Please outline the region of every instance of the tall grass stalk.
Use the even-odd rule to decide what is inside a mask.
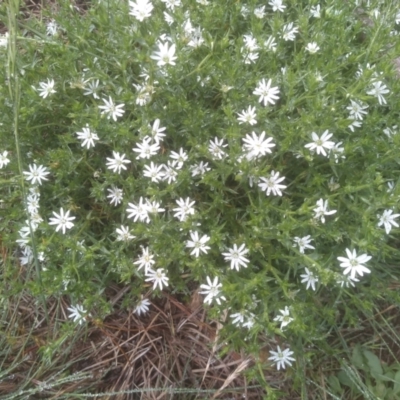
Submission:
[[[20,183],[22,195],[25,203],[26,195],[25,183],[24,181],[22,159],[20,145],[19,128],[20,94],[19,72],[16,68],[18,54],[17,45],[18,27],[17,16],[19,12],[20,2],[19,0],[9,0],[8,15],[9,35],[8,58],[7,69],[8,67],[8,79],[9,93],[13,103],[14,123],[13,130],[14,134],[18,168],[20,176]],[[35,269],[39,285],[43,287],[41,272],[38,260],[36,241],[31,224],[29,221],[28,225],[30,229],[30,235],[32,246]],[[47,323],[49,323],[46,300],[42,290],[40,296],[40,298],[45,314]]]

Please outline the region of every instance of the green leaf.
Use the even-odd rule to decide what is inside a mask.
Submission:
[[[395,395],[400,392],[400,370],[398,371],[397,371],[394,377],[394,393]]]
[[[365,369],[364,361],[362,355],[361,350],[359,345],[356,345],[353,349],[351,360],[353,365],[358,368],[361,369]]]
[[[364,355],[367,360],[368,365],[370,369],[371,375],[376,379],[380,379],[380,378],[383,373],[383,371],[380,360],[375,354],[368,350],[363,350]]]
[[[384,399],[388,391],[385,384],[383,382],[379,382],[373,389],[374,394],[380,398]]]
[[[342,393],[342,388],[339,379],[334,375],[332,375],[328,377],[328,383],[330,387],[334,392],[339,394]]]
[[[343,370],[341,370],[337,375],[339,382],[346,386],[350,387],[353,390],[357,390],[357,387],[349,377],[349,375]]]

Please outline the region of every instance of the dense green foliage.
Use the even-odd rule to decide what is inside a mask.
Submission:
[[[398,295],[386,289],[399,278],[399,231],[395,226],[387,233],[383,224],[378,225],[385,210],[399,211],[399,147],[400,79],[392,60],[399,54],[395,7],[384,2],[322,1],[319,16],[316,2],[286,0],[284,12],[274,11],[267,3],[263,19],[254,14],[257,2],[215,1],[206,5],[190,0],[170,11],[162,1],[154,1],[151,16],[141,21],[129,14],[128,2],[95,2],[81,14],[66,1],[58,1],[54,36],[49,28],[50,14],[26,19],[17,14],[18,30],[10,32],[9,47],[0,47],[1,76],[0,95],[2,101],[0,154],[7,150],[10,162],[0,169],[2,207],[0,229],[3,245],[15,250],[13,261],[2,268],[4,293],[15,294],[21,290],[16,273],[19,256],[28,258],[21,263],[30,273],[30,291],[43,297],[68,295],[73,306],[81,304],[91,317],[104,318],[112,309],[103,292],[113,281],[132,285],[124,300],[124,306],[133,309],[143,294],[150,299],[163,294],[136,263],[147,246],[154,257],[153,269],[163,268],[170,284],[162,290],[189,297],[194,289],[218,276],[222,292],[211,300],[210,315],[217,317],[227,308],[231,314],[243,313],[243,321],[250,321],[248,328],[227,321],[222,335],[235,347],[245,346],[249,352],[258,353],[259,334],[276,335],[281,346],[293,350],[293,368],[301,379],[304,365],[311,365],[324,353],[339,357],[342,350],[329,348],[327,337],[342,326],[357,326],[360,311],[371,314],[380,299],[398,304]],[[26,173],[33,164],[44,166],[49,173],[38,188],[39,214],[42,219],[30,237],[28,199],[32,186]],[[147,164],[166,165],[172,153],[182,149],[188,154],[181,169],[175,163],[176,181],[143,176]],[[364,265],[371,271],[351,281],[345,278],[338,257],[347,257],[346,249],[372,257]],[[155,152],[150,159],[140,158],[134,150],[152,130],[156,120],[166,128]],[[164,211],[149,214],[150,221],[130,218],[128,208],[139,204],[141,198],[159,202]],[[275,146],[252,158],[242,141],[253,132],[271,139]],[[232,269],[224,254],[235,245],[246,245],[247,268]],[[209,236],[208,249],[195,257],[187,245],[193,231]],[[176,45],[175,60],[164,66],[156,65],[160,42]],[[61,208],[75,218],[65,233],[48,223]],[[276,101],[262,101],[254,92],[264,79],[278,89]],[[277,171],[283,178],[281,192],[268,194],[258,185]],[[194,201],[194,213],[181,220],[175,216],[178,199]],[[113,120],[101,108],[110,98],[118,105],[124,104],[124,113]],[[130,161],[119,173],[106,166],[116,151]],[[83,146],[77,135],[86,126],[99,136],[92,146]],[[320,137],[326,131],[333,134],[324,151],[306,145],[314,142],[313,131]],[[254,125],[238,120],[238,114],[254,106],[257,121]],[[123,190],[122,203],[110,205],[109,190],[115,187]],[[329,203],[324,223],[314,212],[321,198]],[[293,320],[283,328],[275,319],[287,306]],[[126,226],[135,238],[128,241],[118,240],[116,229]],[[389,91],[379,97],[370,93],[374,83],[381,82]],[[23,227],[32,253],[23,254],[25,246],[17,243]],[[54,80],[54,93],[43,96],[39,85]],[[312,248],[301,249],[294,240],[310,235]],[[214,157],[209,148],[216,137],[219,141],[220,157]],[[364,107],[358,117],[351,119],[352,101]],[[191,45],[196,27],[201,27],[200,46]],[[196,175],[193,168],[203,161],[210,169]],[[98,80],[97,98],[84,91]],[[283,34],[288,23],[293,23],[293,40]],[[307,285],[306,268],[318,280]],[[310,42],[319,45],[316,52],[306,50]],[[173,17],[170,26],[164,19],[165,10]],[[259,56],[246,63],[255,52]],[[272,36],[277,47],[270,46]]]

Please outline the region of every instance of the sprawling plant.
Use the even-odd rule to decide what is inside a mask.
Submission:
[[[357,309],[370,309],[390,282],[398,278],[398,235],[399,161],[398,157],[399,77],[393,61],[398,50],[399,14],[383,1],[327,1],[271,0],[267,5],[252,1],[138,0],[126,2],[95,1],[83,16],[63,0],[54,19],[21,21],[16,32],[2,37],[0,51],[3,68],[0,163],[2,206],[1,234],[4,243],[16,249],[15,262],[31,272],[31,292],[48,296],[69,295],[71,316],[78,324],[106,316],[112,307],[103,294],[110,282],[123,282],[131,287],[123,304],[141,315],[148,311],[153,298],[167,291],[188,296],[197,288],[214,316],[230,311],[224,332],[233,344],[256,349],[260,332],[281,337],[269,357],[281,369],[318,354],[320,343],[337,323],[357,324]],[[14,270],[3,270],[5,282],[15,276]]]

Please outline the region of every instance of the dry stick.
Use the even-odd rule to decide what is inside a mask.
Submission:
[[[213,370],[221,369],[227,367],[233,366],[243,362],[243,360],[237,360],[228,363],[216,366],[213,367]],[[203,372],[207,370],[207,369],[202,368],[204,369],[195,369],[191,372]]]
[[[208,360],[206,368],[202,379],[201,384],[202,385],[205,379],[206,375],[208,371],[213,357],[218,346],[219,331],[223,328],[223,325],[218,321],[216,321],[217,325],[217,327],[213,346],[211,354]],[[222,318],[223,322],[225,321],[227,316],[228,311],[227,309],[223,311],[223,316]]]
[[[111,300],[111,304],[114,305],[115,305],[118,300],[128,291],[132,288],[130,286],[126,286],[126,287],[119,291]]]
[[[236,368],[234,372],[229,375],[226,379],[224,383],[218,391],[213,395],[212,399],[214,399],[240,374],[240,372],[247,368],[248,365],[251,360],[251,358],[246,358],[248,359],[243,360],[240,365]]]

